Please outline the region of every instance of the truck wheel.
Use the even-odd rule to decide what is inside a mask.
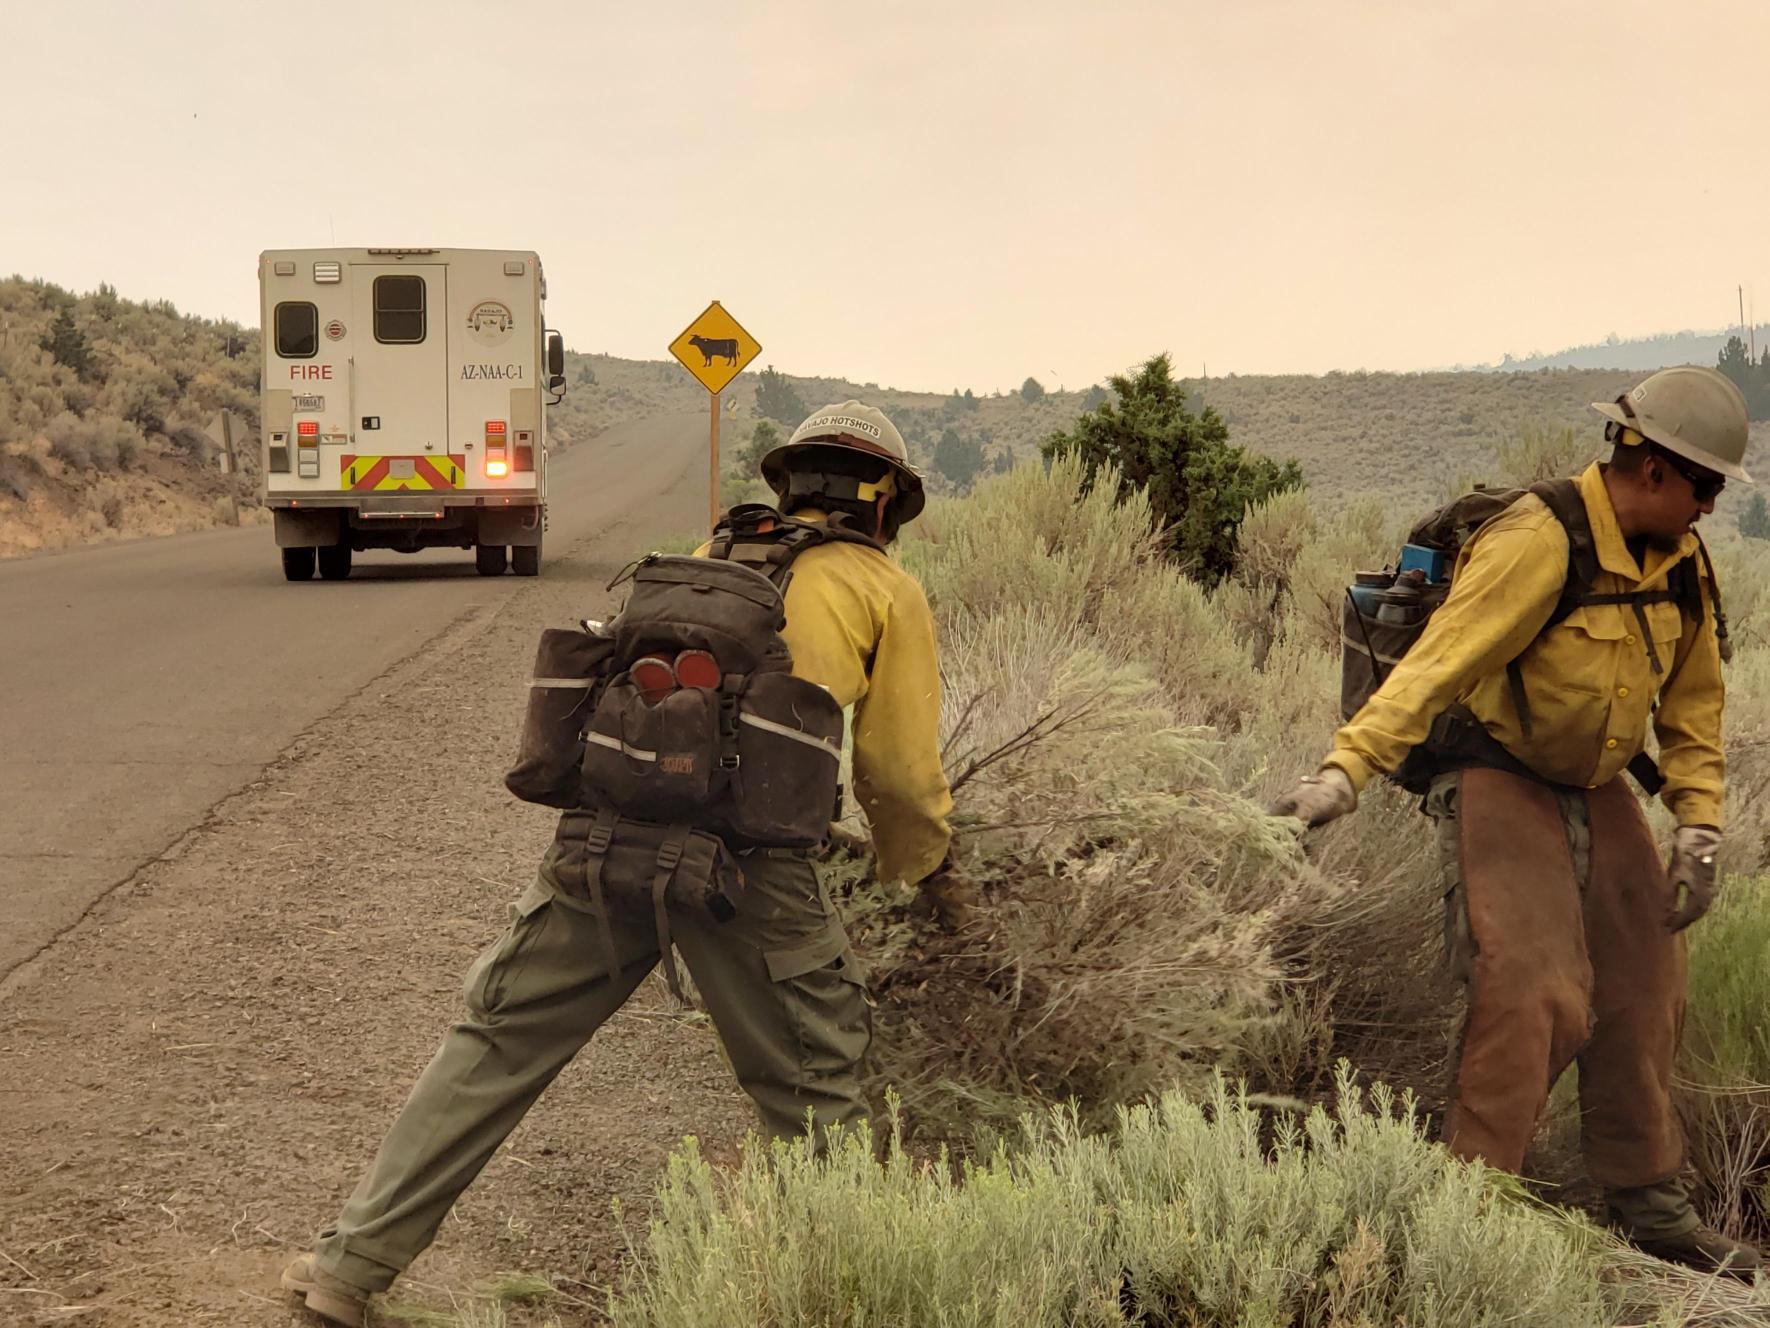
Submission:
[[[285,547],[280,550],[283,570],[286,580],[293,582],[309,580],[312,576],[315,566],[315,549],[311,547]]]
[[[507,553],[505,545],[482,545],[475,547],[475,559],[477,572],[484,576],[495,576],[503,574],[506,568]]]
[[[541,547],[537,545],[519,545],[511,547],[511,565],[515,575],[529,577],[539,575]]]
[[[328,580],[341,580],[349,577],[352,564],[352,549],[349,544],[320,547],[317,551],[318,570],[321,577]]]

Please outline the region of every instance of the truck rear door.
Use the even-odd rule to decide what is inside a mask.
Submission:
[[[354,322],[351,392],[355,449],[359,454],[398,458],[445,457],[449,454],[447,272],[445,264],[354,265],[352,271]]]

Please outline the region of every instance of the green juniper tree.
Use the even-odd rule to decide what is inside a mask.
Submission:
[[[74,321],[71,307],[63,306],[39,344],[56,362],[71,370],[82,379],[89,378],[93,368],[91,353],[85,337]]]
[[[1762,491],[1754,491],[1738,519],[1739,530],[1744,537],[1755,539],[1770,539],[1770,505]]]
[[[1229,443],[1227,425],[1209,405],[1196,414],[1187,407],[1187,393],[1173,377],[1169,356],[1158,353],[1132,376],[1118,375],[1108,380],[1116,399],[1107,400],[1080,416],[1070,430],[1053,432],[1041,446],[1044,457],[1074,456],[1082,463],[1090,485],[1102,466],[1118,473],[1121,494],[1138,489],[1147,495],[1171,556],[1207,584],[1215,584],[1234,569],[1239,524],[1249,507],[1279,492],[1303,485],[1300,465],[1248,454]]]
[[[788,379],[769,365],[761,372],[755,394],[757,414],[791,427],[797,426],[810,412]]]
[[[935,469],[952,483],[961,492],[968,490],[987,463],[982,443],[973,437],[960,435],[956,430],[948,428],[943,433],[934,451],[933,462]]]

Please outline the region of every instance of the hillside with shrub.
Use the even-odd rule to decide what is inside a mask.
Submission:
[[[257,513],[259,340],[256,329],[181,313],[167,302],[131,302],[107,287],[79,296],[50,283],[15,277],[0,281],[0,556],[108,539],[193,529]],[[1214,409],[1234,447],[1300,467],[1319,512],[1336,512],[1359,494],[1380,491],[1412,504],[1436,498],[1448,482],[1496,475],[1502,451],[1529,431],[1570,429],[1580,440],[1597,435],[1587,402],[1612,398],[1639,374],[1614,369],[1546,369],[1529,372],[1248,376],[1179,380],[1192,410]],[[782,434],[817,405],[853,398],[876,402],[897,421],[936,495],[960,495],[981,480],[1039,458],[1042,445],[1111,395],[1105,383],[1069,391],[1029,376],[1015,391],[981,393],[962,385],[940,392],[909,391],[841,379],[787,374],[765,364],[740,375],[723,395],[722,449],[735,494],[754,491],[745,473],[770,429]],[[705,412],[708,394],[672,360],[642,361],[573,351],[567,357],[567,397],[548,415],[552,445],[559,450],[585,442],[608,427],[647,416]],[[221,408],[237,418],[240,474],[225,478],[217,470],[211,424]]]
[[[257,466],[256,450],[244,448],[242,474],[224,477],[215,461],[216,445],[205,431],[220,409],[253,420],[257,413],[258,333],[235,324],[187,316],[165,301],[149,304],[123,300],[109,286],[79,297],[46,281],[0,280],[0,556],[112,538],[174,533],[232,520],[236,503],[250,504]]]

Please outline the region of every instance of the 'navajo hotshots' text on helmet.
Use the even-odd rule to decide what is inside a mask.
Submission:
[[[1748,440],[1748,414],[1744,397],[1736,385],[1716,369],[1702,366],[1681,366],[1659,370],[1611,403],[1595,402],[1591,407],[1621,429],[1631,430],[1669,452],[1733,480],[1752,482],[1742,463]]]
[[[761,460],[762,477],[783,500],[799,494],[794,472],[824,473],[826,485],[830,482],[829,471],[852,477],[855,493],[828,494],[863,504],[889,497],[897,524],[913,519],[926,506],[921,474],[910,464],[908,449],[900,433],[880,409],[852,400],[820,408],[801,423],[787,440],[770,450]],[[879,458],[887,464],[876,480],[865,477],[879,468],[860,464],[862,458]],[[807,486],[807,496],[819,490]]]

